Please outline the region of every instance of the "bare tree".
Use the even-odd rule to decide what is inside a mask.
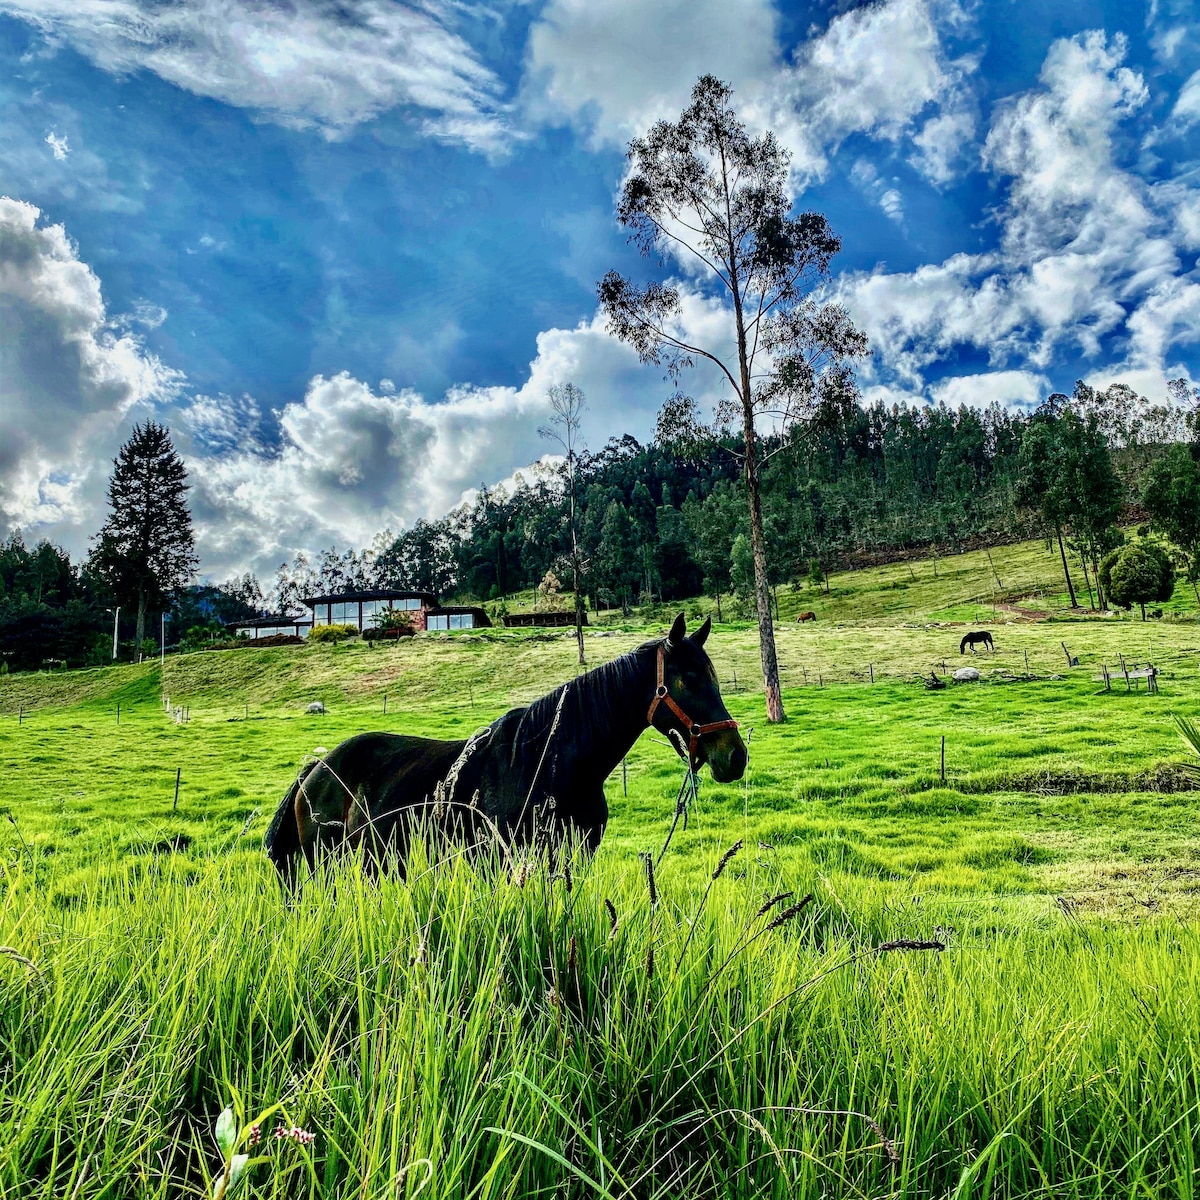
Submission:
[[[580,430],[582,415],[586,410],[585,396],[582,390],[572,382],[550,387],[548,394],[549,403],[553,414],[548,425],[539,428],[539,435],[562,446],[566,454],[566,465],[572,580],[575,598],[575,621],[579,666],[586,666],[583,632],[583,616],[582,576],[576,513],[576,487],[578,459],[583,447]]]
[[[706,74],[694,86],[691,103],[676,123],[661,121],[628,146],[630,169],[616,211],[642,253],[663,262],[668,254],[698,268],[731,306],[732,355],[721,345],[696,345],[682,329],[679,288],[654,281],[641,287],[611,270],[597,288],[612,333],[635,348],[643,362],[663,364],[672,380],[701,358],[716,367],[730,388],[730,396],[718,407],[717,425],[741,424],[754,572],[754,586],[768,720],[784,721],[775,643],[759,481],[764,455],[757,424],[761,418],[780,434],[813,421],[827,406],[853,403],[857,395],[849,361],[866,354],[866,340],[839,305],[816,303],[810,292],[828,273],[828,263],[841,244],[819,212],[794,214],[787,188],[789,156],[770,132],[753,139],[731,108],[731,87]],[[692,398],[677,394],[665,408],[659,427],[694,442],[699,422]]]

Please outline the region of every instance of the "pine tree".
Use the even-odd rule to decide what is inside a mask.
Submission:
[[[91,564],[121,603],[137,604],[136,644],[139,652],[145,635],[145,621],[148,605],[164,601],[166,593],[185,584],[198,564],[186,494],[188,488],[186,468],[174,449],[167,428],[152,421],[136,425],[131,436],[118,453],[108,488],[109,512],[91,553]]]

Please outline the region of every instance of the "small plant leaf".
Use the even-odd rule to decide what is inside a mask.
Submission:
[[[250,1162],[250,1156],[246,1154],[235,1154],[229,1160],[227,1168],[218,1176],[213,1186],[213,1200],[230,1200],[237,1192],[244,1177],[246,1169]]]
[[[215,1126],[215,1137],[224,1160],[228,1161],[237,1144],[237,1127],[232,1107],[227,1107],[220,1113]]]

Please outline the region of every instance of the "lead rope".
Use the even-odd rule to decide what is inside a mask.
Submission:
[[[672,824],[662,848],[655,862],[656,866],[660,865],[682,817],[684,830],[687,830],[689,805],[698,798],[698,774],[693,770],[690,758],[683,754],[685,765],[685,773],[677,796]],[[675,729],[667,731],[671,737],[682,744],[682,737]]]

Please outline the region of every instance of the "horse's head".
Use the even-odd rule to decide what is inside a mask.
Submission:
[[[722,700],[715,670],[703,647],[711,629],[711,620],[707,620],[693,635],[687,636],[685,618],[681,612],[666,639],[658,645],[658,685],[650,710],[650,722],[659,731],[670,736],[677,745],[680,735],[695,767],[707,763],[715,780],[726,783],[741,778],[749,761],[746,747]]]

